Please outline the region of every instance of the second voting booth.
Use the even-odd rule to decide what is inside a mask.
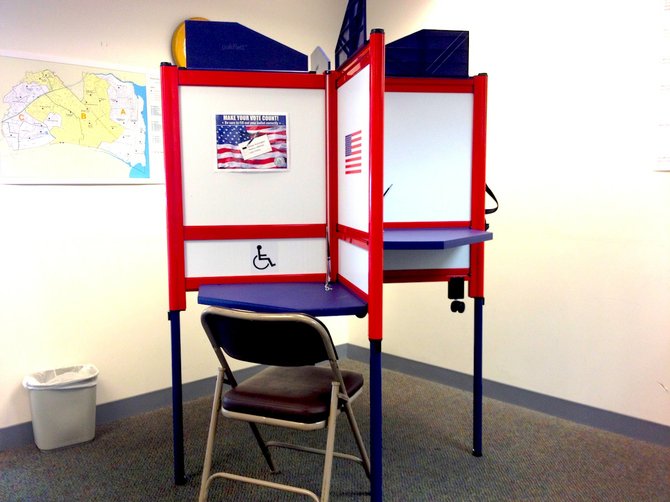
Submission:
[[[198,291],[198,303],[263,311],[296,311],[319,315],[367,315],[370,358],[372,500],[382,500],[382,446],[381,353],[384,282],[449,281],[449,298],[458,303],[463,298],[465,281],[474,303],[475,351],[473,453],[481,456],[481,373],[484,242],[492,237],[486,230],[485,211],[486,76],[455,78],[386,77],[384,33],[373,29],[368,43],[336,70],[320,74],[304,72],[197,70],[164,65],[161,69],[166,172],[169,278],[169,316],[172,336],[173,408],[176,483],[184,483],[180,329],[179,312],[186,309],[186,291]]]

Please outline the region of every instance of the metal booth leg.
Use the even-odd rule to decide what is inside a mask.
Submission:
[[[169,311],[168,318],[170,322],[171,336],[172,381],[173,446],[174,466],[174,481],[176,485],[182,485],[186,484],[184,460],[183,419],[182,374],[181,370],[180,317],[180,311]]]
[[[473,381],[473,447],[472,454],[477,457],[483,456],[482,449],[482,403],[483,395],[482,390],[483,374],[482,370],[483,366],[483,312],[484,298],[475,298],[474,327],[474,358]]]
[[[371,449],[370,453],[371,461],[371,502],[382,502],[382,388],[381,353],[381,340],[370,340],[370,437]]]

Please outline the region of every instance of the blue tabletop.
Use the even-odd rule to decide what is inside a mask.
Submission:
[[[423,228],[419,229],[407,228],[408,229],[384,229],[384,249],[391,250],[411,250],[434,249],[446,249],[466,245],[487,241],[492,239],[493,235],[491,232],[466,228]]]
[[[199,286],[198,304],[250,310],[260,312],[299,312],[317,316],[352,315],[363,317],[367,314],[367,303],[341,284],[337,283],[330,283],[331,290],[326,291],[324,283],[307,282],[283,283],[248,283],[205,285]]]

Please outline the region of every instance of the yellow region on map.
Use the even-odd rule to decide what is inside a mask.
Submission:
[[[51,70],[44,70],[39,72],[26,74],[26,83],[33,83],[47,87],[47,92],[30,103],[26,110],[34,118],[47,124],[51,123],[50,132],[56,142],[69,143],[96,148],[104,142],[112,143],[121,137],[125,127],[111,119],[111,106],[108,91],[110,85],[107,81],[92,73],[85,74],[83,80],[83,97],[79,98]]]

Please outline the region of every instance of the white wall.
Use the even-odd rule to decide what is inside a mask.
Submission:
[[[670,368],[670,174],[653,173],[654,94],[655,36],[662,0],[568,1],[548,4],[530,1],[372,0],[368,2],[368,28],[384,27],[388,42],[421,28],[470,30],[470,73],[489,73],[488,181],[502,201],[501,211],[489,218],[496,238],[487,245],[485,328],[485,378],[670,426]],[[170,370],[163,185],[123,187],[70,187],[0,186],[0,428],[31,420],[26,393],[19,385],[24,374],[37,369],[90,361],[99,367],[98,404],[170,386]],[[99,4],[80,1],[0,0],[0,48],[135,67],[151,67],[170,59],[170,36],[180,21],[193,16],[240,22],[307,54],[318,44],[332,55],[346,2],[325,0],[145,2],[118,1],[112,10],[103,10]],[[471,309],[462,317],[450,313],[443,284],[386,285],[384,351],[470,373],[471,369]],[[212,375],[215,367],[196,320],[200,310],[193,294],[183,318],[184,382]],[[366,347],[365,320],[331,320],[342,341],[346,327],[353,342]]]
[[[139,186],[0,186],[0,373],[0,428],[31,421],[27,391],[21,387],[22,376],[33,371],[90,362],[99,367],[98,405],[170,386],[170,340],[167,316],[167,268],[165,226],[165,185]],[[318,44],[332,55],[347,1],[235,1],[143,2],[120,0],[108,8],[96,2],[61,0],[53,2],[0,0],[0,50],[39,54],[46,57],[134,68],[157,69],[161,61],[171,61],[170,44],[173,31],[183,19],[199,16],[214,20],[239,22],[308,55]],[[188,295],[189,310],[182,315],[183,377],[186,382],[215,375],[216,363],[199,325],[200,307],[194,294]],[[338,343],[346,342],[346,320],[328,319]]]
[[[658,72],[663,1],[570,0],[550,3],[525,0],[429,1],[400,0],[393,2],[368,2],[368,26],[385,28],[387,42],[422,28],[470,30],[470,74],[489,73],[488,167],[487,180],[501,201],[500,211],[488,218],[495,238],[486,247],[484,376],[488,379],[670,426],[670,255],[670,173],[655,173]],[[472,371],[472,309],[462,316],[450,313],[444,284],[386,285],[383,351],[468,373]],[[364,322],[351,321],[353,342],[367,347]]]

